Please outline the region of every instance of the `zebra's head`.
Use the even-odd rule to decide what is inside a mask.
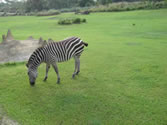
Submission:
[[[33,69],[30,65],[26,64],[27,68],[28,68],[28,72],[27,72],[29,77],[29,81],[31,86],[34,86],[35,84],[36,79],[38,75],[37,70],[38,69]]]

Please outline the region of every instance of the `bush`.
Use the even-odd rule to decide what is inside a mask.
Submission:
[[[60,14],[60,11],[55,10],[51,9],[52,10],[38,12],[36,15],[37,16],[47,16],[56,15]]]
[[[73,19],[72,23],[77,24],[81,23],[81,19],[79,18],[75,18],[77,19]]]
[[[93,7],[88,10],[91,12],[106,12],[121,11],[128,11],[133,10],[148,9],[154,9],[163,8],[167,7],[167,4],[163,1],[156,2],[152,1],[153,2],[149,1],[145,1],[147,2],[124,2],[114,3],[107,5],[101,5]]]
[[[75,14],[79,14],[88,15],[90,14],[90,11],[88,10],[79,10],[81,11],[76,11]]]
[[[66,25],[75,24],[86,23],[86,19],[76,18],[74,19],[62,19],[58,21],[58,24],[61,25]]]
[[[0,16],[5,16],[5,12],[0,12]]]
[[[82,22],[85,23],[86,23],[86,19],[82,19]]]
[[[0,16],[16,16],[18,14],[16,13],[12,13],[0,12]]]
[[[59,19],[58,24],[63,25],[68,25],[72,24],[72,21],[69,19],[62,19],[64,20],[60,20]]]
[[[35,16],[37,14],[34,12],[29,12],[31,13],[27,13],[24,15],[29,16]]]
[[[18,14],[16,13],[6,13],[6,16],[16,16]]]
[[[81,10],[81,8],[80,7],[77,7],[73,8],[67,8],[61,9],[59,10],[63,13],[64,12],[76,12]]]

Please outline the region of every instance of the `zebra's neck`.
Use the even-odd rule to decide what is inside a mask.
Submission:
[[[31,67],[31,68],[36,69],[37,69],[38,66],[43,62],[44,62],[44,59],[45,55],[43,54],[45,54],[43,50],[45,48],[42,47],[37,49],[36,49],[30,57],[28,63]]]

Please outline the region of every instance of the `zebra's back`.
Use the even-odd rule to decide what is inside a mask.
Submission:
[[[50,59],[51,57],[53,61],[62,62],[63,62],[68,60],[74,56],[80,56],[83,51],[84,47],[83,41],[79,38],[75,37],[70,37],[70,38],[63,40],[59,42],[52,42],[48,44],[44,47],[47,52],[50,53]]]

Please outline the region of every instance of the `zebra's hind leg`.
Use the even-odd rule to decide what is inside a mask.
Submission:
[[[52,65],[57,75],[57,84],[61,83],[60,82],[60,74],[59,76],[58,68],[56,63],[52,64]]]
[[[78,65],[76,75],[78,75],[80,71],[80,59],[79,57],[77,61]]]
[[[48,77],[48,72],[50,68],[50,64],[46,64],[46,73],[45,77],[43,81],[46,81]]]
[[[75,77],[77,70],[78,65],[77,61],[77,57],[74,57],[75,61],[75,67],[74,72],[72,76],[72,78],[76,78]]]
[[[74,57],[75,61],[75,69],[73,74],[72,77],[73,79],[75,76],[76,74],[77,76],[80,71],[80,60],[78,56],[76,56]]]

